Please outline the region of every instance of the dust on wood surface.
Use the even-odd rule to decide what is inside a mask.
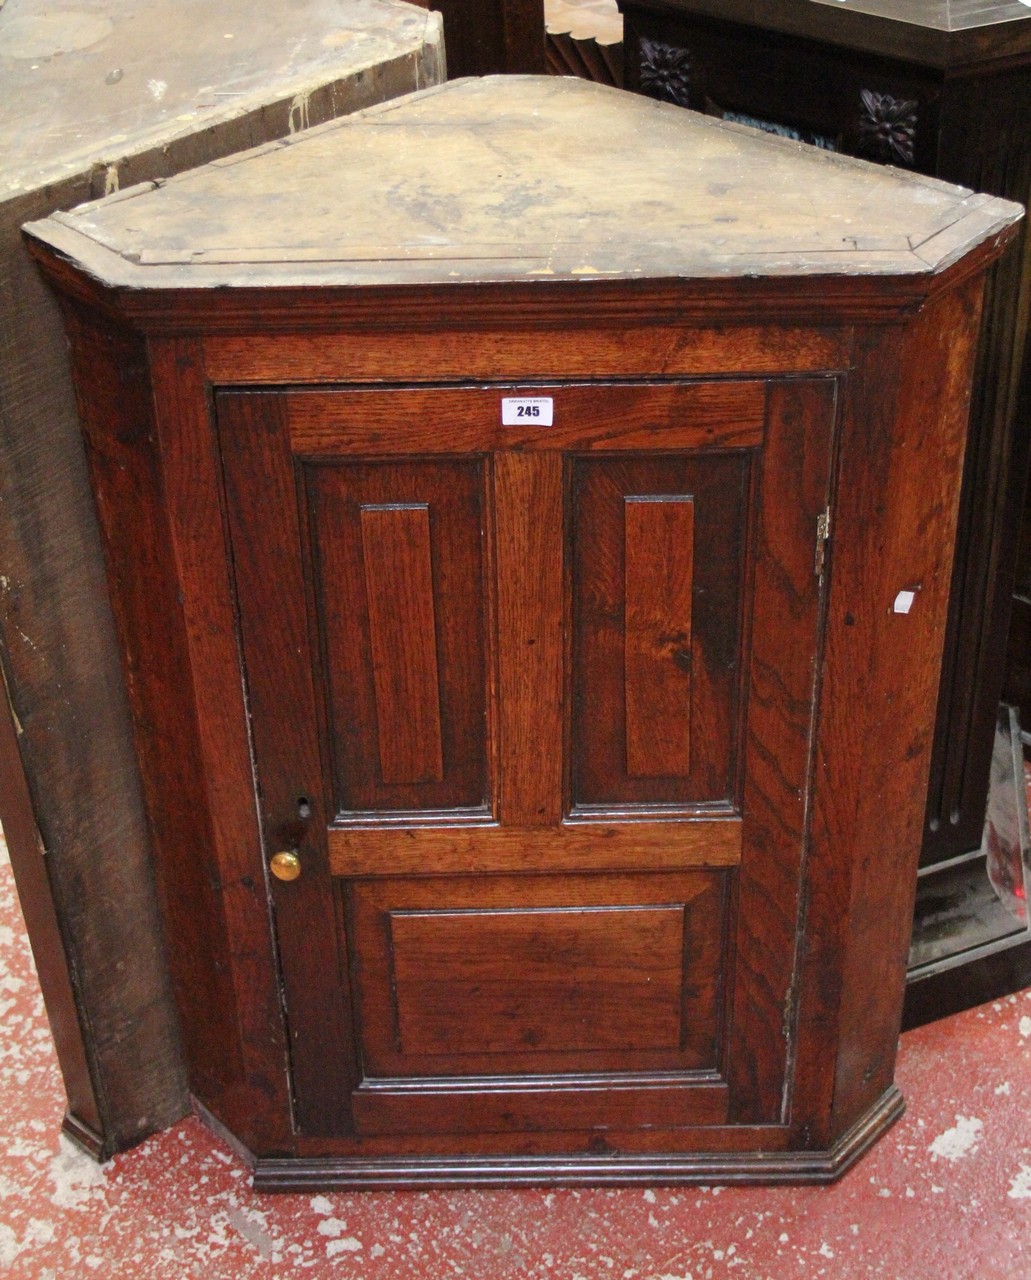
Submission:
[[[586,278],[678,278],[789,274],[906,275],[935,272],[1021,216],[1019,206],[929,179],[836,155],[591,83],[547,77],[500,77],[452,82],[226,161],[35,226],[32,231],[113,284],[146,287]]]
[[[7,0],[0,13],[0,135],[5,139],[0,164],[0,197],[59,180],[94,165],[103,166],[141,147],[155,147],[284,101],[290,102],[292,130],[309,125],[309,96],[332,80],[374,79],[386,62],[403,57],[425,58],[427,45],[436,50],[434,61],[442,61],[439,16],[395,0],[308,0],[303,4],[252,5],[243,0],[219,0],[215,22],[209,0],[182,0],[175,4],[140,4],[133,0],[109,0],[101,7],[80,5],[68,0],[45,6],[36,0]],[[269,136],[258,124],[253,140]],[[431,74],[420,83],[433,83],[442,76]]]

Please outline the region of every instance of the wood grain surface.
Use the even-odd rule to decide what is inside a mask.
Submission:
[[[394,263],[391,288],[356,289],[345,272],[326,293],[269,288],[264,320],[257,289],[127,295],[36,249],[79,305],[101,299],[95,332],[146,325],[152,397],[128,473],[102,468],[122,630],[135,659],[134,708],[152,754],[147,804],[162,831],[171,929],[210,926],[194,965],[216,970],[202,1004],[187,1011],[218,1115],[279,1178],[473,1180],[589,1179],[599,1159],[688,1181],[723,1171],[832,1178],[899,1114],[892,1074],[908,897],[895,872],[915,852],[962,434],[983,270],[1007,234],[1008,208],[974,226],[966,196],[892,177],[939,227],[942,254],[821,275],[818,260],[782,259],[790,290],[739,263],[681,282],[674,252],[660,281],[611,280],[589,292],[568,276],[487,287],[479,258],[447,288]],[[681,772],[666,773],[684,747],[684,705],[654,668],[633,656],[654,629],[690,637],[689,750]],[[433,613],[442,780],[384,781],[379,703],[406,769],[434,743],[429,614]],[[510,391],[551,397],[563,444],[550,444],[546,425],[506,439],[494,414]],[[519,82],[498,91],[493,117],[518,134],[530,99],[571,131],[573,117]],[[98,449],[125,460],[124,422],[87,378]],[[927,632],[905,631],[887,610],[902,579],[920,587]],[[424,96],[412,108],[450,121],[433,140],[445,152],[467,125]],[[299,878],[265,877],[273,852],[293,853]],[[131,550],[141,542],[158,591],[146,594]],[[440,99],[469,109],[481,90],[458,84]],[[455,450],[424,448],[428,412]],[[706,235],[720,241],[721,195],[711,192]],[[716,151],[744,132],[704,129]],[[931,486],[919,487],[932,455],[942,463]],[[828,192],[845,170],[821,162]],[[119,366],[90,350],[110,380]],[[398,619],[421,620],[410,643]]]
[[[834,155],[577,79],[512,76],[458,81],[319,129],[230,165],[220,165],[32,226],[31,232],[115,286],[142,289],[329,285],[384,286],[402,283],[679,278],[815,275],[917,275],[940,271],[973,244],[1013,223],[1021,211],[1004,201]],[[324,175],[362,171],[362,183],[330,192]],[[546,154],[562,180],[528,184]],[[607,169],[620,180],[600,185],[596,174]],[[291,192],[320,192],[317,199],[283,196]],[[399,179],[409,194],[396,198]]]

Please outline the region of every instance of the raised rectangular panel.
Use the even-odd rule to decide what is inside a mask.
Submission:
[[[684,907],[666,904],[643,907],[541,907],[492,911],[390,913],[389,924],[400,1043],[404,1053],[517,1053],[529,1050],[583,1052],[599,1049],[676,1049],[680,1035]]]
[[[627,773],[633,777],[674,776],[690,773],[691,681],[691,627],[693,584],[694,503],[690,495],[626,497],[624,507],[625,537],[625,700]]]
[[[334,781],[334,810],[338,815],[453,810],[488,812],[487,603],[484,561],[484,468],[482,460],[441,459],[381,462],[336,461],[305,464],[312,548],[311,603],[322,649],[329,751]]]
[[[443,781],[439,686],[436,647],[437,632],[433,593],[429,509],[426,504],[368,505],[361,506],[360,518],[381,776],[385,784],[408,784]]]
[[[716,869],[670,873],[521,875],[426,877],[351,881],[345,890],[351,947],[362,958],[354,973],[365,1080],[405,1078],[409,1081],[603,1073],[716,1072],[722,1015],[721,969],[726,926],[727,874]]]
[[[572,465],[572,718],[571,783],[573,812],[736,803],[739,743],[738,716],[742,653],[742,602],[749,523],[750,452],[575,459]]]

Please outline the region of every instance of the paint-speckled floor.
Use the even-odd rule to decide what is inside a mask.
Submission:
[[[162,1280],[273,1280],[294,1276],[437,1280],[446,1277],[647,1280],[783,1280],[794,1277],[846,1280],[1031,1280],[1031,991],[905,1034],[896,1076],[910,1104],[904,1118],[856,1168],[832,1188],[386,1193],[267,1196],[253,1194],[239,1161],[193,1119],[100,1168],[58,1136],[64,1096],[4,850],[0,860],[0,1091],[4,1153],[0,1173],[0,1273],[14,1277]]]

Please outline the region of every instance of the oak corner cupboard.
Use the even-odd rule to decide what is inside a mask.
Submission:
[[[252,1160],[258,1187],[833,1179],[900,1114],[893,1074],[983,276],[1021,212],[1008,202],[811,149],[584,82],[509,77],[453,82],[243,156],[33,224],[30,244],[64,305],[156,853],[170,959],[196,1099]]]

